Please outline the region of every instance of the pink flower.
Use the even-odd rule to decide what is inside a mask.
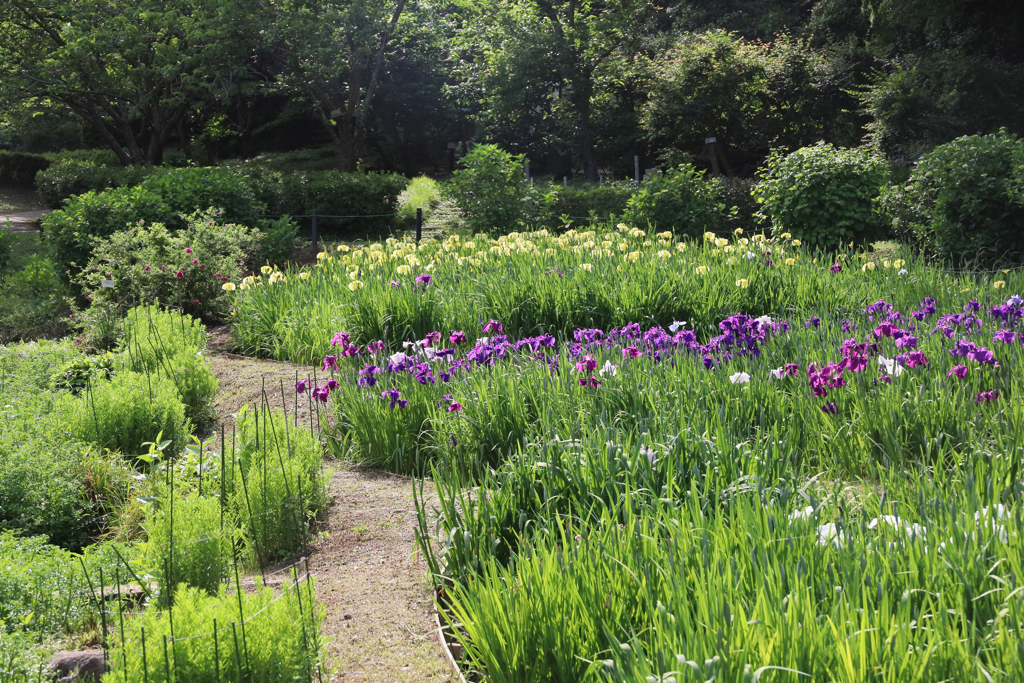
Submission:
[[[179,270],[178,272],[177,270],[176,276],[178,279],[182,279],[184,276],[183,272]]]
[[[462,410],[463,406],[459,403],[454,401],[448,406],[447,410],[450,412],[457,412]]]
[[[199,300],[193,300],[192,303],[192,305],[197,306],[201,303],[200,302]]]
[[[145,265],[144,271],[147,272],[150,270],[151,266],[147,265],[146,267]]]
[[[186,248],[185,252],[187,253],[185,254],[192,254],[193,252],[192,248]]]
[[[192,262],[193,265],[198,265],[198,261],[197,259],[193,259]]]

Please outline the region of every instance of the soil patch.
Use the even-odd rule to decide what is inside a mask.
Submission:
[[[414,531],[416,523],[412,479],[383,472],[356,470],[341,462],[328,462],[334,470],[329,486],[332,502],[308,561],[317,585],[317,595],[326,612],[323,637],[331,640],[327,655],[340,681],[455,681],[437,637],[428,568],[418,552]],[[295,415],[295,374],[304,377],[313,368],[285,363],[242,357],[210,350],[208,360],[221,385],[215,404],[218,418],[230,432],[235,414],[243,404],[259,405],[265,387],[271,408],[285,406],[290,417]],[[297,420],[309,425],[309,402],[298,401]],[[428,484],[424,495],[431,496],[434,489]]]

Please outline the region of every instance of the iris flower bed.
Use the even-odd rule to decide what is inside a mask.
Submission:
[[[709,238],[697,245],[627,230],[613,233],[627,245],[596,256],[598,233],[512,236],[477,265],[436,243],[420,249],[399,243],[361,251],[387,255],[346,282],[348,264],[335,252],[312,271],[270,274],[274,282],[250,280],[235,301],[238,311],[261,311],[263,351],[298,360],[314,358],[319,367],[295,387],[335,414],[326,439],[336,453],[365,465],[433,476],[438,499],[419,499],[419,537],[466,670],[490,681],[1015,681],[1024,677],[1021,505],[1024,424],[1020,372],[1024,343],[1019,272],[979,276],[949,273],[909,258],[866,253],[808,254],[786,239]],[[670,255],[636,256],[647,241]],[[397,272],[414,253],[424,267]],[[288,297],[305,301],[301,310],[287,310]]]
[[[867,304],[882,298],[903,309],[931,295],[944,310],[961,299],[964,288],[981,300],[1000,293],[991,286],[1000,281],[1013,292],[1024,289],[1020,272],[1000,273],[997,280],[950,274],[921,262],[911,254],[841,253],[837,255],[807,252],[796,239],[706,235],[704,241],[676,241],[671,233],[653,233],[622,227],[555,235],[542,231],[491,238],[481,236],[416,242],[391,240],[362,247],[339,246],[321,253],[317,267],[263,273],[238,283],[224,283],[234,294],[233,334],[237,345],[248,354],[310,364],[330,353],[329,341],[337,330],[344,328],[358,345],[382,339],[391,350],[399,350],[403,341],[421,339],[431,331],[464,330],[471,340],[483,335],[482,324],[490,319],[501,320],[506,334],[515,339],[546,333],[569,339],[577,328],[609,329],[634,323],[667,325],[682,319],[701,332],[735,312],[806,319],[825,311],[848,315]]]

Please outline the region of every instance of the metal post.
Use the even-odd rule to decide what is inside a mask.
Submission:
[[[567,187],[567,176],[563,176],[563,187]]]
[[[635,182],[638,186],[640,183],[640,159],[639,155],[634,155],[634,170]]]
[[[417,208],[416,213],[416,242],[419,243],[421,239],[422,233],[422,208]]]
[[[448,142],[449,164],[449,173],[453,176],[455,169],[455,155],[457,144],[457,142]]]
[[[525,176],[532,181],[532,177],[530,173],[530,161],[527,159],[524,163]]]
[[[317,220],[317,216],[314,211],[311,215],[311,231],[314,250],[314,253],[318,252],[318,243]]]

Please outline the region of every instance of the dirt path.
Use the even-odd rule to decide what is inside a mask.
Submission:
[[[331,641],[328,650],[337,681],[398,681],[417,682],[454,680],[434,631],[433,605],[426,565],[416,552],[413,480],[381,472],[355,470],[335,461],[330,487],[332,500],[322,536],[316,541],[309,562],[317,584],[317,595],[326,612],[323,636]],[[284,383],[286,399],[294,397],[294,379],[297,369],[301,377],[309,369],[280,362],[255,360],[212,351],[208,359],[221,384],[215,406],[219,418],[231,429],[231,415],[244,404],[257,405],[265,386],[274,409],[282,404],[280,385]],[[308,425],[309,409],[299,401],[298,419]],[[295,408],[293,401],[287,405],[290,416]]]

